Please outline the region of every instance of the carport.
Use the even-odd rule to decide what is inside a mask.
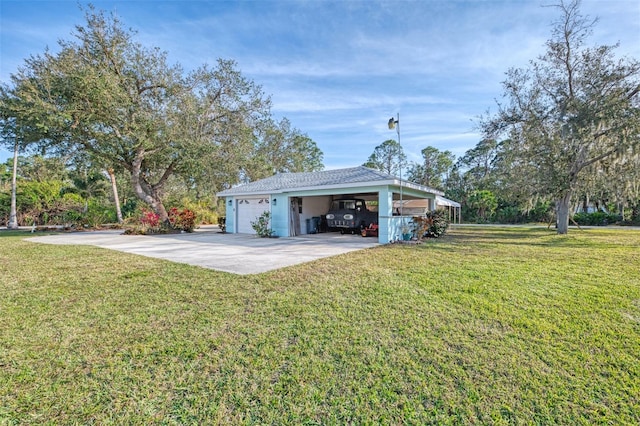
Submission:
[[[254,233],[250,223],[267,210],[271,215],[271,228],[275,235],[281,237],[290,237],[307,234],[306,224],[308,220],[326,215],[332,200],[340,198],[361,198],[366,200],[370,206],[377,208],[379,230],[378,242],[384,244],[402,238],[402,228],[411,220],[411,216],[402,216],[394,207],[394,200],[428,199],[433,206],[437,196],[443,196],[442,191],[405,181],[379,171],[360,166],[351,168],[314,172],[277,174],[268,178],[237,186],[218,193],[216,196],[225,198],[227,233]]]
[[[404,213],[408,215],[413,215],[420,216],[429,211],[434,210],[431,200],[425,199],[405,199],[402,203],[399,201],[394,201],[394,207],[399,209],[402,204]],[[435,199],[435,209],[441,209],[446,211],[448,216],[449,222],[461,224],[461,207],[460,203],[454,201],[438,195]]]

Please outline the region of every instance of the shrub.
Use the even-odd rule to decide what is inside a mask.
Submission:
[[[62,220],[65,225],[72,226],[72,225],[81,226],[81,225],[83,221],[83,213],[75,210],[66,210],[62,215]]]
[[[447,210],[440,209],[427,213],[427,218],[432,218],[432,225],[428,229],[425,235],[427,237],[431,237],[436,238],[444,234],[448,228],[449,224],[448,215]]]
[[[142,227],[142,233],[150,233],[159,232],[161,227],[160,218],[158,214],[154,212],[146,210],[142,210],[142,215],[140,219],[140,223]]]
[[[196,216],[194,212],[186,208],[181,210],[175,207],[169,209],[168,216],[170,224],[173,229],[188,232],[193,232],[195,228]]]
[[[198,201],[192,201],[184,198],[180,204],[186,209],[192,211],[197,219],[196,223],[203,224],[212,224],[217,223],[218,215],[216,207],[208,202],[202,200]]]
[[[131,198],[127,198],[124,202],[121,207],[121,212],[124,218],[130,218],[135,217],[138,212],[138,201],[135,199]]]
[[[140,211],[139,215],[132,228],[126,231],[125,234],[160,234],[173,233],[181,231],[188,232],[193,232],[196,226],[196,216],[194,212],[188,209],[180,209],[173,207],[167,212],[168,216],[168,221],[160,222],[160,216],[154,212],[143,208]]]
[[[449,225],[448,215],[446,210],[441,209],[429,212],[425,216],[419,217],[417,216],[412,219],[415,226],[415,232],[419,239],[426,238],[437,238],[445,233]]]
[[[609,224],[614,224],[620,221],[621,217],[616,214],[610,214],[605,212],[599,211],[588,213],[580,212],[582,213],[577,213],[573,216],[573,220],[579,225],[588,226],[605,226]]]
[[[258,216],[256,221],[251,222],[251,227],[255,230],[257,235],[262,238],[268,238],[274,236],[274,231],[270,227],[270,219],[271,215],[269,211],[265,211],[259,216]]]
[[[551,202],[547,201],[537,201],[531,210],[528,211],[527,215],[526,220],[533,222],[539,222],[548,223],[552,220],[553,214],[553,207]]]
[[[160,216],[156,213],[152,211],[147,210],[143,208],[141,209],[133,227],[125,230],[124,234],[139,234],[143,235],[160,233],[164,233],[166,229],[160,221]]]
[[[98,228],[102,225],[109,223],[113,223],[117,221],[117,215],[114,205],[103,200],[94,199],[90,199],[87,204],[87,209],[82,220],[83,220],[83,224],[91,228]]]
[[[517,223],[521,221],[521,216],[519,208],[515,206],[505,206],[498,209],[495,213],[495,221],[498,223]]]
[[[165,205],[172,206],[179,206],[184,209],[188,209],[194,213],[196,218],[196,225],[203,224],[213,224],[217,223],[218,212],[220,211],[216,203],[210,198],[195,199],[192,197],[181,194],[176,194],[172,196],[169,196],[165,201]],[[222,211],[224,212],[225,206],[223,202],[222,207]]]
[[[470,193],[467,202],[468,207],[471,211],[472,215],[478,223],[483,223],[491,219],[498,205],[498,201],[495,195],[490,190],[477,190]]]

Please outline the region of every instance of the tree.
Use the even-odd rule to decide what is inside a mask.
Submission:
[[[511,176],[526,178],[532,195],[541,194],[555,198],[559,234],[567,234],[571,203],[577,187],[591,166],[596,165],[609,158],[618,157],[640,146],[640,63],[633,59],[615,60],[613,46],[584,47],[596,21],[590,21],[579,13],[580,0],[557,4],[562,16],[554,25],[551,38],[546,44],[546,52],[527,69],[509,69],[504,84],[506,103],[500,105],[497,114],[482,121],[482,128],[487,138],[506,138],[501,145],[503,159],[509,165]]]
[[[614,161],[607,171],[610,177],[609,181],[615,202],[618,204],[620,213],[623,219],[627,219],[625,214],[624,207],[626,205],[630,208],[631,212],[629,219],[637,223],[640,222],[640,152],[630,152],[620,161]]]
[[[20,156],[19,161],[20,177],[26,180],[35,181],[58,180],[67,182],[71,185],[71,182],[66,165],[63,159],[58,157],[48,157],[38,154],[27,156]]]
[[[218,190],[241,181],[257,139],[260,125],[270,118],[270,99],[262,93],[261,88],[241,75],[233,61],[219,60],[215,68],[203,66],[185,75],[181,67],[167,65],[166,54],[158,49],[148,49],[135,42],[131,31],[125,31],[115,16],[109,18],[90,7],[85,26],[76,26],[76,41],[60,41],[61,51],[55,55],[48,52],[27,59],[24,66],[12,77],[13,87],[3,98],[18,100],[14,103],[0,101],[4,112],[40,130],[39,146],[60,151],[76,149],[88,154],[95,163],[128,171],[131,178],[131,187],[136,196],[147,204],[165,221],[169,218],[163,202],[167,183],[173,178],[181,179],[191,187],[208,181]]]
[[[468,180],[481,187],[480,189],[488,189],[492,182],[492,172],[494,169],[494,163],[497,158],[499,146],[496,140],[492,139],[483,139],[473,148],[467,151],[457,162],[457,167],[465,170],[465,174]]]
[[[115,171],[112,167],[106,169],[107,175],[111,184],[114,201],[116,209],[116,215],[118,223],[123,223],[124,221],[121,208],[120,203],[117,186]]]
[[[380,145],[378,145],[363,166],[371,168],[394,176],[398,175],[402,167],[401,165],[406,162],[406,156],[398,142],[394,140],[386,140]]]
[[[88,161],[75,161],[75,168],[69,169],[69,177],[73,185],[65,191],[76,194],[80,196],[84,203],[84,213],[87,212],[90,199],[99,198],[103,199],[106,198],[108,186],[106,177],[103,172]]]
[[[581,182],[576,191],[583,206],[584,211],[590,206],[594,205],[611,213],[617,212],[623,219],[627,219],[625,212],[625,206],[629,206],[633,212],[634,205],[640,203],[640,152],[630,151],[623,156],[607,158],[600,163],[592,166],[586,179]],[[629,219],[635,220],[635,216]]]
[[[495,195],[490,190],[476,190],[470,194],[467,201],[470,209],[472,209],[476,218],[486,222],[495,211],[498,205]]]
[[[440,151],[434,147],[428,146],[421,151],[423,158],[423,164],[412,164],[408,171],[408,180],[412,181],[419,184],[439,189],[443,189],[446,180],[452,170],[455,158],[453,154],[449,151]]]
[[[323,169],[322,159],[323,155],[313,140],[297,129],[292,127],[288,119],[284,118],[278,123],[271,120],[266,121],[260,129],[254,151],[251,155],[252,161],[245,171],[247,180],[253,181],[267,177],[277,173],[318,171]]]
[[[62,224],[68,217],[81,215],[83,204],[81,198],[73,193],[75,189],[67,171],[59,158],[49,158],[38,155],[24,157],[20,156],[17,160],[16,174],[12,173],[12,179],[16,180],[15,188],[16,208],[9,209],[7,199],[2,193],[0,197],[0,213],[5,218],[15,214],[15,222],[24,225],[37,224],[41,225],[48,224]],[[6,164],[14,163],[14,160],[8,160]]]
[[[17,170],[18,162],[19,144],[17,140],[14,143],[13,163],[12,172],[11,195],[10,215],[9,220],[7,226],[8,229],[18,229],[19,227],[17,219]]]
[[[17,180],[19,157],[19,153],[21,149],[25,149],[28,144],[29,129],[23,126],[19,126],[15,117],[6,114],[7,108],[0,108],[0,141],[13,151],[13,155],[11,179],[11,197],[9,218],[7,222],[7,229],[18,229],[17,198]],[[5,84],[0,87],[0,97],[4,98],[4,95],[8,93],[8,89]],[[16,100],[8,97],[6,103],[10,103]],[[0,106],[4,106],[5,102],[4,103]]]

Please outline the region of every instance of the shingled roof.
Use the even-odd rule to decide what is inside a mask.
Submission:
[[[294,190],[323,188],[343,186],[347,185],[362,186],[369,184],[399,184],[399,179],[391,175],[362,166],[357,167],[313,172],[291,173],[282,173],[260,180],[228,189],[217,194],[219,197],[254,194],[271,194]],[[421,186],[420,189],[438,194],[442,192]]]

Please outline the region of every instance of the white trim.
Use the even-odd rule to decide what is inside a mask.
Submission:
[[[461,204],[452,200],[443,197],[438,195],[436,195],[436,205],[456,207],[461,207]]]

